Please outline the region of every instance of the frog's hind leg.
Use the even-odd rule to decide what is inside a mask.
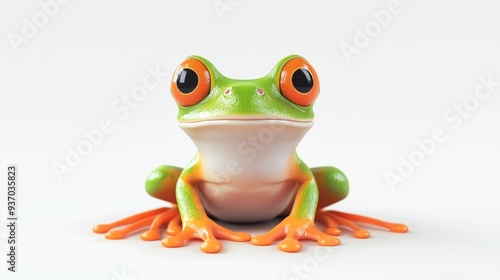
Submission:
[[[386,228],[393,232],[403,233],[408,231],[408,227],[402,224],[391,223],[373,218],[330,210],[321,210],[322,208],[335,203],[343,199],[348,195],[349,189],[349,184],[346,176],[338,169],[334,167],[320,167],[311,169],[318,185],[319,193],[319,200],[316,215],[317,220],[324,223],[327,227],[325,232],[332,235],[340,235],[341,231],[338,226],[351,229],[355,238],[368,238],[371,234],[366,230],[361,228],[355,223],[362,223],[369,224]]]
[[[159,231],[162,226],[169,223],[169,232],[175,232],[176,228],[176,221],[180,220],[178,208],[174,207],[164,207],[136,214],[109,224],[101,224],[94,227],[93,230],[96,233],[106,233],[105,237],[108,239],[123,239],[131,233],[137,230],[150,226],[149,230],[141,235],[141,240],[158,240],[162,237]],[[152,172],[147,179],[146,184],[146,191],[152,196],[175,204],[175,188],[177,180],[182,170],[181,168],[169,166],[161,166]],[[120,229],[115,228],[126,226],[127,227]]]
[[[368,231],[361,228],[351,221],[352,220],[345,219],[341,217],[334,214],[335,211],[324,210],[317,214],[322,215],[323,215],[330,218],[331,219],[336,223],[342,226],[347,227],[353,230],[354,234],[353,233],[354,237],[359,238],[367,238],[371,235]],[[327,223],[328,229],[327,227],[327,232],[332,231],[329,225]],[[340,229],[339,232],[340,234]]]
[[[100,224],[94,227],[93,230],[96,233],[106,233],[105,237],[108,239],[122,239],[126,237],[131,232],[141,228],[145,227],[153,221],[154,217],[168,210],[169,208],[165,207],[148,211],[131,216],[125,218],[108,224]],[[126,228],[119,230],[112,230],[115,228],[121,227],[123,226],[127,226]]]
[[[349,227],[354,230],[354,236],[357,238],[366,238],[370,236],[369,231],[363,230],[356,226],[355,222],[373,225],[385,228],[392,232],[399,233],[405,233],[408,231],[408,227],[406,225],[398,223],[393,223],[369,217],[365,216],[347,213],[331,210],[333,211],[329,211],[332,218],[340,224]]]

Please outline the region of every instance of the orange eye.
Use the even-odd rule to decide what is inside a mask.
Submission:
[[[171,86],[171,94],[179,105],[184,106],[191,106],[196,104],[203,100],[210,92],[210,74],[206,66],[200,61],[190,57],[178,66],[173,75]]]
[[[301,106],[308,106],[314,103],[319,93],[319,80],[315,71],[309,63],[304,58],[293,58],[286,63],[281,70],[279,84],[281,94],[290,101]]]

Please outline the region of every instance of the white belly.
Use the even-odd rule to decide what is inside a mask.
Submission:
[[[207,213],[219,219],[238,222],[252,222],[269,220],[283,213],[291,204],[295,196],[297,183],[291,180],[290,172],[295,149],[302,138],[312,125],[312,122],[297,122],[278,120],[219,120],[194,123],[180,123],[181,127],[189,136],[198,148],[202,170],[203,181],[198,184],[198,191]]]
[[[233,185],[222,185],[205,182],[200,184],[198,189],[200,197],[208,214],[221,220],[233,222],[253,222],[264,221],[272,219],[283,213],[292,203],[296,193],[296,184],[293,182],[282,182],[271,184],[263,184],[257,185],[252,183]]]

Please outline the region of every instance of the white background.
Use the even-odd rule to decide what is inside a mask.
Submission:
[[[0,266],[1,279],[185,279],[226,277],[276,279],[498,279],[500,275],[499,209],[500,187],[500,87],[496,86],[489,97],[478,102],[460,124],[444,120],[443,115],[465,100],[473,103],[475,88],[481,85],[478,76],[500,81],[500,6],[498,1],[400,1],[401,11],[392,15],[390,22],[347,59],[339,46],[343,43],[355,46],[356,28],[363,29],[373,21],[372,11],[387,9],[388,1],[230,1],[232,9],[219,15],[213,5],[227,1],[73,1],[64,5],[41,27],[15,49],[9,38],[16,34],[23,37],[24,16],[30,21],[43,10],[37,1],[2,1],[0,7],[0,170],[5,184],[7,164],[18,165],[18,273],[9,273],[4,260]],[[282,253],[276,246],[256,247],[246,243],[223,242],[224,250],[214,256],[199,251],[200,242],[194,241],[182,248],[170,249],[162,247],[159,241],[143,243],[136,234],[125,240],[109,241],[91,231],[94,225],[165,205],[162,201],[149,197],[143,187],[146,175],[157,166],[165,164],[184,166],[196,152],[194,146],[176,124],[177,108],[169,92],[169,79],[174,69],[187,55],[198,54],[210,59],[223,74],[236,78],[253,78],[263,76],[283,57],[292,53],[302,54],[315,67],[321,78],[321,93],[315,105],[315,125],[299,146],[299,153],[310,166],[333,165],[342,169],[350,179],[351,191],[349,197],[332,208],[409,224],[409,234],[396,234],[374,229],[369,240],[354,239],[347,230],[341,237],[342,245],[333,249],[326,259],[315,257],[318,245],[307,241],[302,252],[294,254]],[[54,161],[64,165],[68,147],[73,148],[85,139],[81,131],[96,129],[103,119],[111,119],[114,128],[81,162],[59,180],[53,169]],[[429,138],[435,128],[443,129],[446,139],[403,181],[391,187],[383,176],[388,172],[397,173],[400,157],[406,158],[419,149],[414,141]],[[141,84],[148,67],[158,68],[168,76],[125,116],[112,109],[112,104]],[[226,226],[255,234],[264,232],[279,221],[262,224]],[[6,226],[0,229],[2,257],[6,255]],[[1,217],[6,216],[5,187],[1,191]],[[299,267],[304,275],[292,274],[293,266]]]

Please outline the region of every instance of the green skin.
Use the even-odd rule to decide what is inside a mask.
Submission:
[[[259,119],[280,119],[298,121],[312,121],[314,117],[312,105],[306,107],[297,105],[288,100],[281,94],[277,85],[277,79],[284,64],[297,55],[286,57],[280,61],[270,73],[262,78],[250,80],[239,80],[227,78],[220,73],[208,60],[197,56],[192,57],[202,61],[208,69],[211,75],[211,90],[208,96],[197,104],[187,107],[179,106],[178,122],[195,122],[220,119],[229,120],[243,117]],[[299,180],[299,186],[293,207],[288,215],[297,219],[307,219],[313,224],[316,210],[340,201],[347,196],[349,189],[348,181],[345,175],[339,170],[333,167],[327,167],[309,168],[296,154],[293,158],[293,164],[298,173],[291,180]],[[204,175],[199,172],[200,161],[197,155],[184,169],[170,166],[162,166],[153,171],[146,181],[146,190],[152,196],[178,205],[179,210],[183,223],[201,220],[206,215],[201,202],[196,192],[196,186],[193,182]],[[226,98],[219,98],[227,87],[232,87],[233,93]],[[266,94],[256,99],[255,87],[263,89]]]

